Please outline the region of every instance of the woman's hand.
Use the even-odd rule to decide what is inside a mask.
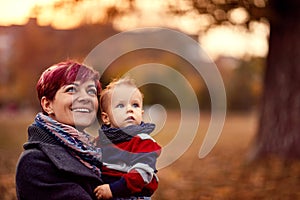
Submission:
[[[99,199],[108,199],[112,198],[112,193],[110,189],[109,184],[103,184],[105,185],[101,185],[95,188],[94,192],[97,198],[97,199],[101,200]]]

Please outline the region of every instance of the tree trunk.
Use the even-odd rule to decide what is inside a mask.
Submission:
[[[277,14],[275,18],[271,19],[270,24],[269,53],[267,59],[267,66],[265,76],[264,90],[261,113],[255,148],[255,158],[262,158],[269,155],[278,155],[284,158],[300,158],[300,9],[297,0],[286,0],[288,1],[273,0],[274,3],[272,8]]]

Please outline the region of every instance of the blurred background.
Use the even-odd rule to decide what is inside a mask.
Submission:
[[[114,77],[121,76],[135,66],[150,63],[160,63],[175,69],[185,76],[190,82],[198,99],[201,118],[198,133],[189,149],[175,163],[159,171],[160,185],[153,198],[159,199],[294,199],[300,196],[298,189],[300,181],[299,167],[300,143],[299,135],[300,91],[299,86],[300,72],[298,64],[300,49],[298,36],[300,32],[300,3],[296,0],[177,0],[41,0],[0,0],[0,160],[0,193],[3,199],[16,199],[14,181],[15,166],[23,144],[27,138],[27,127],[33,120],[35,115],[40,109],[35,89],[35,84],[43,70],[53,64],[68,59],[83,61],[89,52],[100,43],[113,35],[136,28],[153,27],[164,27],[184,33],[200,44],[203,49],[216,65],[223,79],[227,97],[227,115],[221,136],[213,151],[204,159],[198,159],[198,152],[210,121],[210,98],[206,85],[190,64],[183,59],[169,52],[150,50],[141,50],[129,53],[115,60],[100,79],[104,86]],[[169,133],[176,129],[180,120],[179,105],[170,91],[157,85],[143,87],[146,105],[161,104],[168,112],[167,120],[160,134],[154,136],[163,146],[175,136]]]

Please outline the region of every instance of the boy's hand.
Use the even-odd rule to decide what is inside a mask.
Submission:
[[[105,185],[101,185],[95,188],[94,192],[97,198],[97,199],[101,200],[99,199],[108,199],[112,198],[112,193],[110,189],[109,184],[103,184]]]

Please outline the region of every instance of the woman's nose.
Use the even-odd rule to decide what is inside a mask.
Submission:
[[[82,91],[78,93],[78,99],[77,97],[78,101],[84,102],[88,102],[91,101],[91,97],[86,91]]]

